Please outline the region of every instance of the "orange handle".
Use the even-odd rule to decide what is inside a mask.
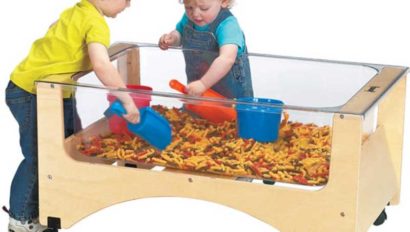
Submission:
[[[201,95],[205,97],[220,98],[225,99],[226,97],[211,89],[209,89],[205,91],[205,92]]]
[[[169,85],[171,88],[185,94],[187,94],[186,88],[185,85],[184,85],[177,80],[173,79],[171,81],[170,79]],[[226,98],[222,95],[211,89],[209,89],[203,93],[202,96],[207,97],[217,98],[221,98],[225,99]]]
[[[178,91],[184,94],[187,94],[186,87],[181,83],[177,80],[173,79],[169,82],[169,86],[173,89]]]

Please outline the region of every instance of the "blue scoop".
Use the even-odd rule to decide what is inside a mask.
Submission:
[[[163,150],[170,144],[171,140],[171,128],[168,121],[158,113],[150,107],[144,107],[139,109],[140,113],[140,122],[136,124],[131,123],[127,121],[127,126],[129,131],[140,137],[150,144],[158,149]],[[114,114],[121,116],[127,113],[123,106],[121,102],[117,100],[113,102],[110,106],[103,114],[108,118],[109,118]]]

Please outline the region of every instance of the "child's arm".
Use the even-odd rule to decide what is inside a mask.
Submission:
[[[170,32],[170,33],[162,35],[159,40],[158,44],[161,49],[164,50],[168,49],[171,46],[180,46],[181,42],[181,37],[180,33],[176,30],[174,30]]]
[[[122,80],[117,70],[110,61],[109,57],[108,52],[105,46],[99,43],[89,43],[88,46],[88,51],[91,62],[95,73],[104,86],[116,88],[126,88],[125,84]],[[126,120],[132,123],[136,123],[139,122],[139,112],[132,99],[128,93],[116,92],[114,95],[120,99],[126,109],[127,113],[124,117]]]
[[[237,45],[231,44],[227,44],[220,47],[219,55],[213,62],[208,70],[203,76],[200,80],[195,81],[188,84],[187,90],[190,95],[199,96],[203,94],[206,90],[210,88],[225,76],[229,72],[233,65],[236,59],[238,49]]]

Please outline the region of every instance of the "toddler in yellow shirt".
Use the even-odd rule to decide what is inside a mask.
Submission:
[[[130,0],[82,0],[72,7],[65,10],[57,21],[51,25],[45,36],[34,42],[28,55],[12,72],[9,83],[6,89],[6,102],[10,110],[20,127],[20,145],[24,157],[16,172],[11,185],[10,198],[10,207],[9,211],[10,219],[8,228],[10,232],[25,232],[44,231],[46,227],[39,224],[38,219],[39,214],[38,197],[38,176],[37,165],[38,161],[37,146],[37,126],[36,97],[35,81],[45,79],[72,82],[71,77],[78,72],[93,70],[104,86],[116,88],[125,88],[126,86],[116,69],[110,61],[107,50],[110,43],[110,31],[104,17],[114,18],[126,8],[130,6]],[[64,114],[65,136],[71,135],[74,131],[74,109],[73,100],[64,98]],[[139,112],[132,100],[127,94],[118,94],[118,98],[122,101],[127,113],[123,118],[136,124],[139,120]]]

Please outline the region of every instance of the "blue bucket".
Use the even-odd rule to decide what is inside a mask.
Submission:
[[[129,131],[140,137],[150,144],[158,149],[162,150],[166,148],[171,142],[172,136],[172,131],[168,121],[162,116],[150,107],[144,107],[139,109],[140,113],[140,123],[134,124],[127,122],[127,127]],[[121,103],[117,100],[111,104],[109,108],[104,112],[105,116],[109,118],[114,114],[121,116],[126,113],[126,112]]]
[[[275,142],[278,138],[279,130],[281,119],[282,111],[284,103],[279,100],[259,98],[238,98],[236,107],[237,115],[237,125],[239,137],[246,139],[253,139],[259,142]]]

